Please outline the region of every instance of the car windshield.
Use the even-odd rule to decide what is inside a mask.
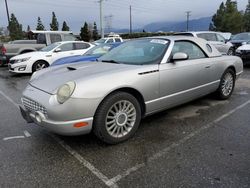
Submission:
[[[161,60],[167,49],[169,44],[169,40],[163,39],[149,38],[145,38],[147,39],[140,39],[127,42],[115,48],[97,60],[100,61],[114,63],[130,64],[135,65],[156,64],[158,64]]]
[[[44,52],[48,52],[52,50],[61,44],[59,43],[54,43],[52,44],[47,46],[41,49],[40,51]]]
[[[100,39],[94,42],[97,43],[105,43],[106,39],[102,38],[103,39]]]
[[[250,42],[250,33],[241,33],[236,35],[231,39],[234,40],[247,40],[248,41],[249,40]]]
[[[101,54],[105,54],[110,50],[112,46],[107,44],[103,44],[96,46],[87,51],[84,55],[92,55]]]

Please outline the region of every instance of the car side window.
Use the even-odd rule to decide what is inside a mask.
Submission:
[[[113,43],[113,39],[110,39],[106,42],[109,43]]]
[[[61,52],[70,51],[74,49],[73,46],[73,44],[71,43],[65,43],[67,44],[63,44],[59,47],[61,50]]]
[[[121,42],[121,39],[119,38],[115,38],[115,42]]]
[[[200,47],[193,43],[188,41],[176,41],[172,50],[172,55],[174,55],[176,53],[180,52],[185,53],[187,54],[189,58],[188,58],[189,60],[196,59],[205,58],[206,56],[203,51],[202,51]]]
[[[37,37],[37,43],[40,44],[46,44],[46,38],[45,34],[38,34]]]
[[[90,45],[86,43],[74,43],[74,50],[79,50],[86,49],[90,47]]]
[[[217,37],[218,41],[225,43],[225,38],[223,37],[219,34],[217,34]]]
[[[59,34],[50,34],[50,39],[52,44],[53,43],[62,41],[61,35]]]
[[[217,38],[215,33],[200,33],[196,35],[200,38],[202,38],[208,41],[217,41]]]

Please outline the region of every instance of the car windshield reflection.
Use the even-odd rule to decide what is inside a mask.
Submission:
[[[113,62],[125,64],[137,65],[156,64],[160,63],[169,45],[169,41],[165,39],[154,39],[149,38],[145,39],[142,39],[130,41],[123,44],[117,47],[111,51],[100,58],[97,60],[104,62]]]

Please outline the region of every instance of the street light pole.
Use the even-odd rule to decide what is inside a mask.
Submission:
[[[103,23],[103,15],[102,4],[104,0],[99,0],[100,6],[100,28],[101,38],[104,38],[104,34]]]
[[[132,33],[132,6],[130,4],[130,36]]]
[[[5,0],[6,9],[8,21],[8,26],[10,22],[10,20],[9,13],[7,0]]]
[[[186,11],[187,17],[187,26],[186,30],[189,31],[189,19],[191,15],[191,11]]]

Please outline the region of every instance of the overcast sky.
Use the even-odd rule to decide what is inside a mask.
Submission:
[[[103,5],[104,16],[108,16],[112,15],[111,19],[113,28],[129,28],[129,5],[132,5],[132,10],[133,28],[140,28],[152,22],[163,21],[180,21],[186,19],[185,11],[189,10],[192,11],[191,15],[191,19],[193,19],[210,16],[214,14],[223,0],[104,0]],[[96,21],[99,27],[99,5],[98,0],[8,0],[9,8],[9,13],[14,13],[25,30],[29,24],[33,30],[35,29],[37,21],[37,17],[40,16],[46,28],[49,29],[49,24],[51,21],[51,12],[54,10],[61,26],[64,19],[74,32],[78,32],[85,21],[90,22]],[[7,18],[5,8],[4,0],[0,0],[0,26],[7,26]],[[245,10],[248,0],[238,0],[238,6],[239,10]]]

